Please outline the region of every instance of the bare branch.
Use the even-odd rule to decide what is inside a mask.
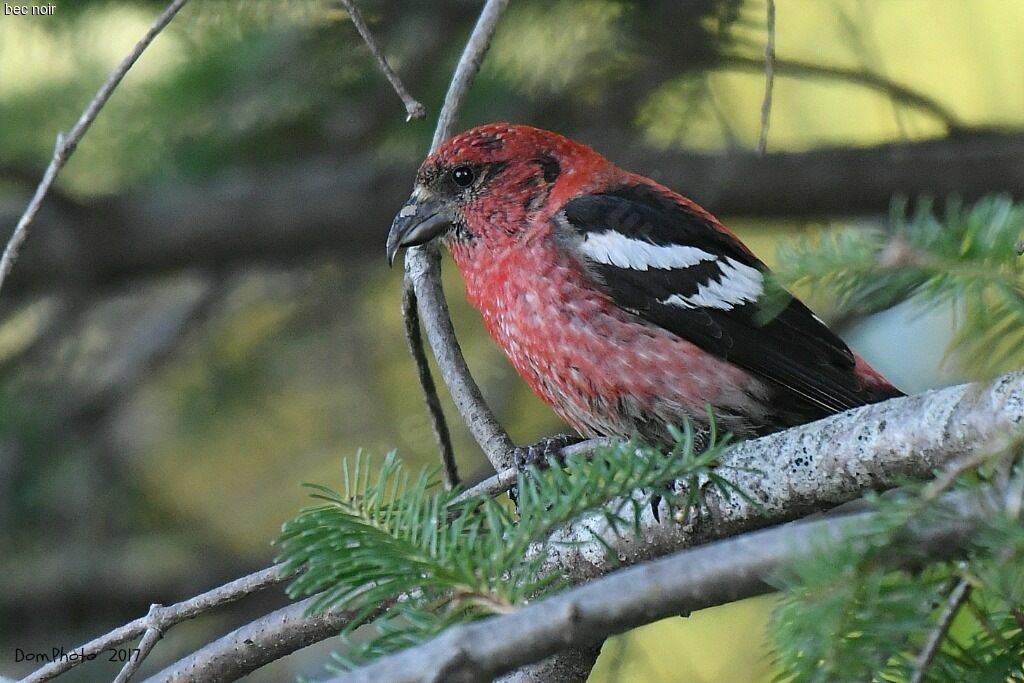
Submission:
[[[153,606],[147,615],[75,648],[83,656],[76,658],[59,658],[27,676],[21,683],[36,683],[49,680],[69,670],[78,664],[115,646],[139,637],[155,626],[162,631],[177,623],[190,619],[221,605],[235,601],[252,593],[283,583],[292,578],[293,574],[283,574],[283,565],[276,565],[240,578],[187,600],[165,607]]]
[[[194,681],[217,681],[223,683],[236,680],[264,665],[305,647],[337,635],[353,619],[353,613],[343,610],[332,610],[316,615],[306,614],[318,596],[313,596],[275,611],[227,634],[149,678],[145,683],[190,683]],[[374,619],[394,603],[380,605],[379,611],[368,618]]]
[[[523,664],[557,653],[567,647],[587,646],[613,635],[657,620],[758,595],[773,590],[767,579],[800,555],[819,551],[823,542],[861,543],[876,512],[860,513],[786,525],[703,546],[614,573],[527,606],[514,613],[448,629],[432,641],[382,659],[370,665],[330,680],[330,683],[374,683],[385,680],[395,683],[423,683],[440,680],[457,683],[486,680]],[[947,558],[958,551],[974,531],[992,512],[993,506],[977,497],[944,498],[955,518],[941,524],[911,526],[904,543],[932,557]]]
[[[146,630],[134,657],[130,656],[121,670],[118,674],[113,683],[127,683],[137,671],[141,664],[150,653],[157,642],[162,636],[162,628],[159,624],[159,610],[161,606],[153,603],[146,618],[152,623]]]
[[[765,49],[765,61],[764,65],[765,77],[765,89],[761,111],[761,121],[758,146],[758,153],[763,156],[766,152],[768,134],[772,104],[775,64],[775,7],[774,0],[767,0],[766,5],[767,9],[766,26],[767,35]]]
[[[461,484],[456,463],[450,433],[424,350],[420,329],[419,315],[414,292],[408,287],[403,287],[402,306],[402,313],[407,344],[416,366],[418,378],[422,389],[435,436],[439,449],[446,488],[450,490]]]
[[[344,157],[325,155],[268,168],[230,170],[202,183],[170,184],[82,202],[74,213],[54,210],[48,203],[35,219],[32,237],[5,285],[5,292],[79,287],[82,280],[100,286],[185,268],[214,267],[260,260],[282,263],[326,253],[342,259],[381,248],[381,227],[407,197],[414,168],[406,163],[389,163],[370,155]],[[959,195],[966,203],[993,192],[1006,192],[1018,199],[1024,198],[1024,133],[960,133],[956,137],[855,148],[821,148],[804,152],[770,153],[763,157],[752,151],[717,154],[650,150],[620,130],[596,129],[576,133],[602,142],[601,151],[622,165],[674,186],[716,215],[803,218],[887,213],[894,192],[910,197]],[[0,224],[16,222],[22,206],[13,214],[0,204]],[[166,230],[167,212],[176,211],[176,230]],[[371,193],[378,201],[363,201]]]
[[[441,110],[431,144],[430,151],[435,151],[443,141],[452,136],[455,128],[455,123],[474,80],[488,51],[499,22],[510,0],[487,0],[485,5],[465,47],[456,68]]]
[[[422,119],[426,117],[426,108],[410,94],[395,71],[391,67],[353,0],[341,0],[342,4],[347,10],[354,25],[375,58],[380,69],[404,104],[407,114],[407,121],[415,119]]]
[[[965,128],[963,122],[946,107],[934,99],[920,92],[890,80],[878,74],[868,71],[794,60],[773,59],[773,71],[779,75],[802,76],[841,80],[867,87],[887,95],[894,100],[925,111],[941,121],[949,132],[959,131]],[[716,64],[722,67],[761,71],[766,70],[766,63],[758,59],[739,55],[724,55]]]
[[[909,683],[924,683],[927,671],[939,650],[958,612],[970,595],[971,587],[967,579],[961,579],[953,589],[947,599],[946,605],[936,624],[924,648],[919,655],[914,671]]]
[[[0,258],[0,288],[13,266],[20,250],[28,235],[30,227],[58,173],[62,169],[97,116],[123,78],[154,39],[171,21],[188,0],[173,0],[142,38],[111,74],[87,106],[67,136],[58,133],[53,156],[36,191],[18,222]]]
[[[408,250],[405,255],[406,297],[417,301],[431,347],[456,406],[477,442],[496,470],[512,465],[512,441],[493,415],[471,375],[454,332],[440,279],[440,258],[435,245],[426,245]],[[456,119],[489,46],[500,19],[510,0],[488,0],[469,39],[457,66],[438,119],[430,150],[432,152],[453,133]]]
[[[454,505],[475,497],[494,497],[508,491],[515,485],[519,472],[518,467],[510,467],[462,492],[451,502]],[[605,437],[592,439],[569,445],[559,450],[559,458],[563,459],[578,457],[588,457],[596,448],[610,446],[616,443],[615,439]]]
[[[411,289],[418,305],[426,333],[440,370],[458,411],[488,459],[496,469],[502,469],[512,464],[512,441],[495,417],[483,398],[482,393],[470,374],[452,325],[440,278],[440,256],[435,246],[429,244],[408,250],[405,256],[406,288]]]

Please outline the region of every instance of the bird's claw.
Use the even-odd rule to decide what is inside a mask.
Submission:
[[[514,466],[521,471],[526,469],[533,464],[542,470],[554,463],[562,464],[562,459],[560,451],[567,446],[583,441],[580,437],[568,434],[561,434],[545,437],[532,445],[516,447],[513,452]]]

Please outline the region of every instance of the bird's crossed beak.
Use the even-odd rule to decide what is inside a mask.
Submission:
[[[419,193],[415,193],[397,214],[392,224],[387,240],[386,250],[389,266],[393,264],[399,248],[423,244],[447,231],[453,220],[451,212],[436,199],[418,196]]]

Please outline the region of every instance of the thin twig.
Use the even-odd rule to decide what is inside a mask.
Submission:
[[[0,287],[2,287],[16,260],[19,252],[28,235],[30,227],[54,181],[99,113],[130,69],[155,38],[171,21],[188,0],[173,0],[142,38],[111,74],[87,106],[74,126],[66,136],[58,132],[52,158],[29,204],[19,220],[0,258]]]
[[[1008,457],[1006,448],[996,452],[981,452],[973,453],[953,463],[926,486],[922,492],[922,497],[926,499],[933,499],[942,494],[957,482],[963,474],[969,470],[976,469],[987,463]],[[1020,445],[1021,440],[1020,436],[1011,443],[1012,448]]]
[[[404,104],[407,115],[407,121],[415,119],[422,119],[426,117],[426,108],[410,94],[395,71],[391,67],[353,0],[341,0],[342,4],[348,12],[355,27],[375,58],[380,69]]]
[[[228,633],[147,679],[145,683],[192,683],[196,681],[233,681],[243,677],[267,663],[281,658],[307,646],[338,634],[356,615],[350,610],[334,609],[312,614],[311,609],[321,595],[314,595],[263,616]],[[368,621],[372,621],[392,607],[396,600],[390,599],[382,602],[373,613],[363,616]]]
[[[443,378],[459,412],[470,431],[495,470],[502,471],[513,464],[513,443],[488,406],[466,363],[452,325],[440,280],[440,256],[435,246],[429,244],[407,250],[405,260],[406,288],[412,289],[418,304],[423,324]]]
[[[125,664],[115,679],[113,683],[127,683],[138,670],[145,658],[149,655],[156,643],[162,636],[164,626],[159,620],[161,605],[152,604],[146,618],[151,622],[146,630],[134,656],[129,655]]]
[[[972,585],[965,579],[961,579],[952,590],[947,599],[946,605],[917,660],[914,671],[908,683],[923,683],[927,672],[947,635],[950,628],[958,612],[970,595]]]
[[[422,389],[441,458],[445,487],[450,490],[460,485],[460,479],[451,441],[450,433],[424,350],[420,329],[420,321],[414,292],[409,288],[403,287],[402,312],[407,343],[416,366],[418,378]]]
[[[435,151],[441,143],[454,133],[455,123],[490,45],[498,24],[510,0],[487,0],[457,65],[438,118],[438,122],[432,139],[430,151]]]
[[[164,630],[173,625],[195,617],[214,608],[262,590],[285,582],[295,575],[283,572],[283,565],[275,565],[240,578],[184,601],[165,607],[151,609],[149,614],[75,648],[73,651],[83,653],[80,657],[58,658],[24,678],[20,683],[37,683],[51,679],[69,670],[78,664],[113,647],[145,634],[155,622],[161,624]]]
[[[765,77],[765,89],[761,111],[761,120],[758,147],[758,153],[762,156],[766,153],[767,141],[770,122],[774,81],[775,59],[775,7],[774,0],[767,0],[767,34],[765,48],[765,61],[764,65]]]
[[[801,61],[775,58],[773,66],[774,74],[782,76],[803,76],[842,80],[860,85],[885,94],[897,101],[925,111],[941,121],[949,132],[959,131],[965,128],[963,122],[947,108],[936,100],[920,92],[869,71]],[[741,55],[724,55],[714,65],[723,68],[734,68],[762,72],[766,70],[765,62],[760,59]]]
[[[1024,503],[1024,464],[1018,464],[1016,473],[1012,477],[1006,485],[1005,502],[1006,515],[1011,519],[1015,520],[1020,517],[1022,506]],[[1008,457],[1006,463],[1012,472],[1013,466],[1013,461]]]
[[[512,464],[513,442],[495,418],[470,373],[458,343],[451,321],[440,280],[440,257],[434,245],[425,245],[407,250],[405,258],[405,297],[417,301],[426,332],[443,377],[457,408],[477,442],[496,470],[503,470]],[[487,0],[457,66],[440,113],[430,149],[431,153],[452,134],[457,116],[474,79],[509,0]],[[437,432],[436,416],[432,414]]]
[[[455,505],[470,499],[480,497],[494,497],[506,492],[515,486],[520,469],[514,467],[505,469],[477,484],[467,489],[453,499],[451,504]],[[560,449],[558,457],[563,460],[568,458],[580,456],[589,456],[598,448],[611,446],[618,442],[614,439],[603,437],[588,440],[570,445]]]

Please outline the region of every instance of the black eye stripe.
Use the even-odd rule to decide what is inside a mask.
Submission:
[[[451,171],[451,177],[454,183],[460,187],[464,188],[468,187],[474,182],[476,175],[470,167],[466,166],[459,166]]]
[[[539,157],[535,160],[542,170],[543,178],[546,183],[554,183],[560,175],[561,171],[560,165],[557,159],[550,155],[544,154]]]

